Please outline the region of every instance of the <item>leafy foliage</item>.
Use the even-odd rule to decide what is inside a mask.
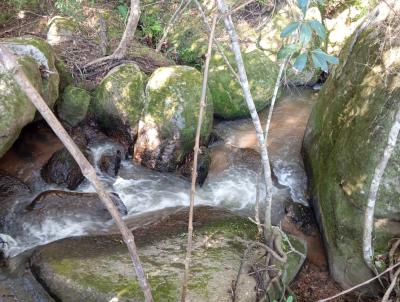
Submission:
[[[297,0],[297,5],[302,14],[300,20],[294,21],[287,25],[282,31],[280,35],[282,39],[288,39],[292,38],[294,34],[297,34],[296,41],[293,43],[283,46],[279,51],[277,55],[279,61],[290,57],[293,62],[293,68],[300,72],[304,70],[308,62],[312,62],[314,68],[320,69],[326,72],[329,70],[329,64],[338,64],[339,62],[337,58],[326,53],[319,47],[325,40],[327,36],[324,25],[319,20],[306,20],[305,18],[310,5],[313,3],[309,0]],[[318,4],[323,4],[323,0],[314,0]]]
[[[80,13],[79,12],[81,9],[81,4],[79,0],[56,0],[54,4],[55,7],[61,15],[68,16],[72,17],[73,18],[78,21],[81,21],[82,17]]]
[[[286,300],[285,302],[293,302],[294,300],[293,296],[289,296]],[[278,302],[275,300],[273,300],[273,302]]]

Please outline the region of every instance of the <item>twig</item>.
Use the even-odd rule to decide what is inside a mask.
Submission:
[[[388,288],[385,293],[383,299],[382,297],[382,302],[388,302],[390,295],[396,285],[398,278],[398,277],[400,273],[400,269],[397,269],[394,275],[393,276],[392,280],[389,287]]]
[[[107,26],[105,21],[102,15],[99,15],[99,28],[100,46],[101,52],[103,56],[106,56],[107,52],[108,45],[107,32]]]
[[[370,279],[359,284],[342,292],[335,295],[331,297],[316,301],[319,302],[324,302],[332,300],[346,294],[351,292],[359,288],[368,284],[384,275],[389,272],[395,268],[400,266],[400,262],[399,262],[394,265],[390,267],[383,272]]]
[[[49,108],[41,96],[29,81],[27,77],[18,64],[15,57],[8,51],[6,47],[0,45],[0,61],[6,70],[12,74],[16,82],[40,113],[73,157],[79,166],[84,176],[91,182],[97,193],[116,223],[122,235],[124,241],[128,248],[130,256],[138,278],[139,283],[145,297],[145,301],[149,302],[153,302],[150,286],[147,280],[140,261],[133,235],[123,220],[118,210],[114,204],[110,196],[97,176],[95,170],[80,150]]]
[[[181,13],[188,7],[191,2],[191,0],[182,0],[180,4],[170,19],[163,33],[163,35],[161,39],[159,41],[156,47],[156,52],[159,52],[161,49],[166,39],[168,34],[177,20]]]
[[[217,14],[216,13],[213,19],[212,28],[209,40],[204,71],[201,96],[199,107],[198,125],[197,126],[195,141],[194,152],[193,166],[191,176],[190,206],[189,215],[188,231],[188,235],[187,252],[185,260],[185,268],[183,281],[182,286],[182,290],[181,301],[184,302],[186,301],[187,287],[189,276],[190,264],[192,248],[193,224],[194,201],[195,197],[195,191],[197,175],[198,154],[199,152],[201,131],[203,116],[206,105],[207,97],[207,87],[209,68],[210,61],[212,53],[212,46],[215,30],[217,18]]]
[[[214,36],[213,40],[214,44],[224,61],[227,66],[230,70],[234,76],[237,82],[240,84],[240,79],[237,73],[230,63],[224,52],[224,51],[220,44]],[[211,28],[208,22],[208,19],[201,5],[198,0],[194,0],[197,7],[203,19],[204,24],[205,24],[209,32],[211,32]]]

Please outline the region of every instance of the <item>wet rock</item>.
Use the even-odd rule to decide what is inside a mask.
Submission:
[[[26,222],[42,221],[47,218],[55,218],[60,217],[64,218],[89,217],[93,217],[94,220],[107,221],[112,218],[96,193],[82,193],[62,191],[54,190],[46,191],[38,195],[26,208],[26,213],[23,220]],[[126,215],[127,211],[126,207],[117,194],[111,194],[112,200],[117,207],[121,215]]]
[[[350,287],[364,281],[372,276],[371,270],[366,266],[363,259],[362,244],[364,215],[374,171],[381,159],[396,113],[400,110],[398,98],[400,91],[400,81],[398,75],[400,68],[400,60],[398,54],[400,43],[396,39],[390,44],[383,43],[386,38],[391,39],[386,32],[388,24],[397,19],[400,7],[398,2],[394,1],[391,9],[384,2],[378,6],[375,19],[358,35],[354,35],[349,39],[340,56],[340,65],[335,68],[322,89],[309,121],[304,140],[304,153],[311,183],[311,195],[319,223],[325,239],[331,273],[335,280],[344,287]],[[387,245],[392,236],[399,236],[400,194],[400,180],[399,176],[400,164],[400,144],[397,144],[383,176],[377,197],[375,211],[375,234],[373,244],[375,257],[387,253]],[[400,27],[398,23],[392,30],[399,31]],[[351,50],[352,41],[357,41]]]
[[[104,173],[108,174],[111,176],[115,176],[117,175],[120,168],[121,163],[122,155],[120,150],[116,150],[115,153],[103,153],[101,156],[99,164],[100,170]]]
[[[80,183],[85,179],[81,171],[79,166],[71,155],[66,148],[64,148],[54,153],[47,163],[44,165],[41,171],[42,178],[49,184],[56,184],[62,186],[64,186],[69,189],[72,190],[76,189]]]
[[[197,176],[196,183],[200,185],[201,187],[205,181],[207,177],[211,161],[210,151],[205,147],[200,147],[199,154],[198,153],[197,172]],[[179,173],[186,178],[190,180],[191,179],[191,175],[193,164],[193,152],[186,160],[186,161],[179,169]]]
[[[123,132],[127,132],[133,136],[136,136],[137,127],[145,102],[144,88],[146,76],[141,71],[138,66],[132,63],[126,63],[118,66],[111,70],[102,81],[96,90],[96,97],[92,104],[92,111],[101,127],[105,130],[111,129]]]
[[[198,117],[199,101],[201,92],[202,80],[201,73],[192,67],[184,66],[160,67],[151,76],[146,87],[147,102],[142,119],[139,124],[138,138],[135,147],[134,157],[143,165],[149,168],[161,171],[175,171],[178,166],[182,163],[184,159],[193,149]],[[211,131],[213,121],[212,116],[213,109],[211,97],[209,95],[206,109],[204,114],[201,135],[201,141],[206,142]]]
[[[0,170],[0,200],[15,195],[26,194],[30,193],[30,189],[27,185],[17,178],[10,175]]]
[[[241,118],[250,116],[243,94],[242,89],[240,85],[220,55],[215,53],[210,63],[209,80],[208,85],[213,99],[215,115],[227,119]],[[254,50],[251,52],[242,54],[254,102],[257,110],[265,108],[270,102],[272,97],[276,79],[278,74],[278,65],[272,61],[260,50]],[[231,64],[235,69],[235,62],[233,54],[228,57]]]
[[[0,301],[5,302],[54,302],[54,301],[33,276],[28,270],[20,276],[1,276],[0,285]]]
[[[118,297],[119,301],[143,301],[143,296],[134,273],[128,253],[119,235],[108,235],[65,239],[40,248],[31,259],[32,270],[36,276],[42,280],[51,293],[61,301],[109,301],[114,297]],[[226,210],[204,206],[195,208],[194,221],[195,229],[192,264],[193,273],[189,281],[188,301],[231,301],[231,290],[247,245],[255,238],[257,232],[255,226],[246,218],[239,217]],[[182,247],[186,242],[188,209],[184,208],[173,212],[145,227],[142,226],[134,230],[135,237],[142,262],[152,288],[155,301],[177,301],[180,296],[182,274],[184,269],[183,261],[186,252]]]
[[[57,45],[61,43],[69,42],[73,42],[74,34],[77,29],[75,22],[71,18],[56,16],[50,20],[48,25],[47,40],[51,45]]]
[[[90,102],[91,97],[89,93],[85,90],[81,88],[73,86],[67,86],[64,91],[62,95],[61,102],[58,103],[57,108],[58,115],[62,120],[66,122],[72,126],[76,126],[79,122],[83,121],[86,116]]]

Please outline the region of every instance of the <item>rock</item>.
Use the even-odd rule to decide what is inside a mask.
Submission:
[[[74,35],[77,29],[77,26],[74,21],[70,18],[58,16],[55,16],[50,20],[48,25],[47,40],[50,45],[57,45],[62,43],[71,42],[73,41]]]
[[[122,132],[127,131],[135,135],[137,127],[145,102],[144,88],[146,77],[134,63],[127,63],[118,66],[110,71],[100,84],[96,90],[96,97],[92,104],[92,110],[101,127],[105,129],[121,129]]]
[[[203,185],[207,177],[211,161],[210,151],[205,147],[200,147],[199,154],[198,153],[197,172],[197,176],[196,183],[200,185],[200,186]],[[179,173],[184,177],[190,180],[191,178],[192,169],[193,165],[193,153],[188,156],[187,160],[179,169]]]
[[[122,155],[120,150],[116,150],[116,153],[112,154],[107,153],[103,153],[100,159],[99,165],[100,169],[103,173],[109,174],[111,176],[115,176],[117,175],[120,168]]]
[[[228,119],[241,118],[250,116],[242,91],[241,87],[219,54],[215,54],[210,63],[209,80],[208,84],[214,103],[214,112],[216,116]],[[249,53],[243,53],[243,57],[252,94],[257,111],[265,108],[270,102],[272,97],[275,84],[278,73],[278,68],[277,64],[273,62],[260,50],[254,50]],[[231,54],[228,59],[235,69],[234,58]]]
[[[304,138],[304,149],[305,159],[311,183],[310,192],[326,244],[331,274],[338,283],[344,287],[350,287],[364,281],[373,275],[363,260],[362,245],[364,212],[367,202],[374,171],[381,159],[394,118],[400,107],[398,97],[400,93],[400,80],[398,75],[400,70],[399,41],[391,37],[387,32],[387,28],[400,12],[400,5],[395,1],[389,1],[394,4],[390,10],[384,2],[377,7],[376,17],[359,35],[355,34],[349,39],[340,56],[340,65],[335,68],[320,92],[318,100],[311,115]],[[397,144],[383,176],[376,202],[375,217],[374,255],[378,256],[387,252],[388,241],[394,236],[400,235],[399,221],[400,209],[400,181],[399,177],[400,163],[400,144]],[[398,23],[391,30],[396,31],[400,30]],[[391,43],[384,43],[386,38]]]
[[[148,82],[146,88],[147,104],[142,118],[139,124],[138,138],[135,147],[134,158],[149,168],[161,171],[175,171],[194,147],[195,134],[197,125],[199,106],[199,102],[201,95],[202,78],[201,73],[192,67],[184,66],[161,67],[153,73]],[[211,96],[208,95],[207,105],[205,109],[201,134],[201,142],[206,143],[211,131],[213,120],[213,109]]]
[[[0,301],[5,302],[55,302],[40,284],[29,271],[25,271],[21,276],[8,276],[8,278],[3,278],[0,282]]]
[[[54,153],[47,163],[44,165],[41,171],[41,174],[43,178],[47,183],[60,185],[72,190],[76,189],[80,183],[85,179],[78,165],[74,159],[70,154],[66,148],[64,148]]]
[[[59,84],[60,92],[63,92],[66,87],[74,84],[74,77],[70,70],[68,68],[64,61],[57,59],[55,65],[56,63],[56,67],[59,74],[60,80]]]
[[[55,297],[63,302],[76,301],[110,301],[114,296],[120,301],[142,301],[143,297],[126,248],[118,235],[108,235],[106,236],[91,236],[67,239],[52,243],[38,249],[31,259],[32,270]],[[246,218],[238,217],[227,210],[205,206],[195,208],[194,221],[195,225],[192,260],[192,273],[189,280],[188,301],[231,301],[232,284],[236,278],[246,246],[254,239],[257,233],[256,227]],[[134,231],[140,258],[151,286],[155,301],[177,301],[180,295],[185,253],[186,239],[188,208],[174,210],[169,215],[156,220],[150,225],[137,227]]]
[[[51,46],[44,40],[40,38],[31,36],[27,36],[25,37],[11,38],[3,41],[5,46],[17,56],[28,56],[33,58],[37,63],[42,76],[42,96],[50,108],[52,109],[59,95],[59,76],[55,64],[55,53]]]
[[[17,178],[10,175],[0,170],[0,200],[15,195],[26,194],[30,193],[30,189],[27,185]]]
[[[106,222],[112,218],[108,211],[101,201],[96,193],[83,193],[53,190],[49,191],[46,191],[40,194],[26,207],[27,213],[24,217],[24,221],[27,222],[37,220],[42,220],[47,217],[55,218],[56,217],[64,218],[85,217],[91,217],[95,220],[99,220]],[[126,207],[117,194],[111,194],[112,200],[117,207],[121,215],[126,215],[127,211]]]
[[[73,86],[67,86],[64,91],[62,95],[62,101],[58,103],[57,108],[58,115],[62,120],[67,122],[72,126],[76,126],[79,122],[83,121],[86,116],[87,112],[90,102],[91,97],[89,93],[85,90],[81,88]]]
[[[4,71],[0,65],[0,147],[0,158],[9,149],[18,137],[23,127],[32,121],[33,121],[36,110],[27,97],[13,78],[12,75]],[[21,57],[18,61],[31,83],[39,92],[41,92],[42,86],[42,79],[39,70],[39,68],[35,61],[30,57]]]

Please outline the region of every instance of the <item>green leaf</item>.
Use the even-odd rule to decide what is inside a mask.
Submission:
[[[119,5],[117,8],[118,11],[120,15],[124,18],[126,18],[128,14],[129,9],[128,8],[125,4],[123,5]]]
[[[280,34],[281,38],[284,38],[288,36],[296,30],[299,26],[300,25],[299,22],[292,22],[284,28]]]
[[[315,52],[311,52],[313,53],[311,54],[314,67],[317,68],[319,68],[326,72],[328,72],[328,64],[325,58],[319,54]]]
[[[299,55],[296,59],[293,65],[293,68],[299,72],[302,72],[306,66],[308,58],[308,57],[307,53],[302,53],[304,54]]]
[[[305,16],[307,9],[309,0],[297,0],[298,5],[301,10],[302,10]]]
[[[287,302],[293,302],[293,296],[289,296],[286,301]]]
[[[285,58],[290,56],[294,54],[295,52],[299,50],[299,48],[297,44],[290,44],[285,46],[280,49],[277,55],[277,59],[280,60],[285,59]]]
[[[311,41],[312,35],[312,31],[310,25],[307,23],[302,23],[300,27],[300,40],[303,46],[305,46]]]
[[[318,21],[316,20],[312,20],[308,22],[311,27],[321,39],[325,39],[326,38],[326,34],[325,27]]]
[[[326,54],[325,52],[318,48],[318,49],[313,50],[313,54],[314,53],[318,56],[319,56],[324,59],[328,62],[335,65],[339,64],[339,59],[337,57]]]

